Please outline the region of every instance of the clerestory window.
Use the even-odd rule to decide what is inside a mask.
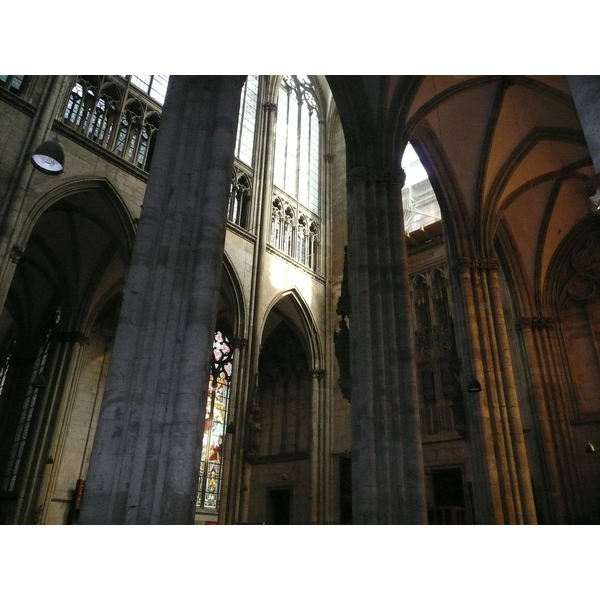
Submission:
[[[0,75],[0,86],[5,88],[16,94],[20,93],[23,87],[23,84],[25,77],[24,75]]]
[[[319,215],[319,117],[315,91],[307,76],[284,76],[280,87],[277,111],[277,124],[275,158],[274,184],[287,194],[314,213]]]
[[[320,225],[318,216],[320,209],[319,169],[320,165],[319,114],[315,90],[307,76],[284,76],[278,95],[274,174],[273,182],[275,186],[272,209],[270,242],[271,246],[315,271],[319,271],[320,239]]]
[[[78,76],[67,100],[63,116],[63,122],[93,141],[141,169],[148,171],[161,115],[157,108],[141,94],[133,94],[121,78],[108,76]]]
[[[258,99],[259,77],[256,75],[248,75],[242,90],[239,113],[238,125],[236,138],[235,157],[250,167],[252,164],[256,117]]]
[[[128,78],[129,77],[132,84],[146,93],[160,104],[164,104],[169,77],[168,75],[133,75],[124,77]]]

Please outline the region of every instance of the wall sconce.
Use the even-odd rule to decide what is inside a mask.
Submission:
[[[480,382],[474,377],[476,376],[472,376],[469,380],[467,389],[469,393],[478,393],[482,391],[482,388]]]
[[[40,389],[44,388],[46,384],[46,382],[45,377],[40,372],[34,379],[34,380],[31,384],[33,388]]]
[[[586,452],[591,453],[595,452],[595,448],[592,443],[588,440],[586,445],[585,450]]]
[[[34,167],[43,173],[50,175],[60,175],[64,170],[64,165],[65,159],[63,150],[59,143],[58,138],[54,138],[46,141],[39,145],[32,155],[31,160]]]

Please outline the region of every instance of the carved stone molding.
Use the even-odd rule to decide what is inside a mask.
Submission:
[[[263,104],[263,109],[264,107],[265,112],[271,112],[276,113],[277,111],[277,105],[274,103],[267,102]]]
[[[231,340],[231,344],[234,349],[241,349],[246,347],[248,343],[248,341],[246,338],[234,337]]]
[[[473,267],[473,262],[471,259],[464,257],[460,257],[453,266],[453,270],[460,273],[464,273],[469,271]]]
[[[53,333],[53,338],[58,341],[65,342],[76,342],[82,345],[89,345],[89,338],[80,332],[74,331],[57,331]]]
[[[550,329],[555,325],[555,320],[553,317],[537,316],[523,316],[518,320],[518,324],[521,329],[526,329],[537,330]]]
[[[360,183],[371,185],[381,185],[386,186],[392,184],[399,184],[403,188],[406,178],[406,172],[402,169],[384,169],[372,168],[356,167],[347,174],[347,181],[348,185],[354,185]]]
[[[465,272],[469,270],[474,271],[499,271],[499,260],[493,257],[479,258],[473,258],[461,257],[455,262],[453,269],[459,272]]]
[[[481,258],[477,259],[477,269],[480,271],[499,271],[499,261],[495,258],[489,258]]]
[[[14,264],[18,264],[21,259],[23,256],[23,250],[17,246],[15,245],[11,248],[10,255],[10,259]]]
[[[324,379],[325,375],[326,375],[326,371],[321,369],[313,369],[311,372],[311,376],[316,379],[320,380]]]
[[[335,157],[335,154],[329,153],[328,154],[324,154],[323,158],[326,163],[332,163]]]

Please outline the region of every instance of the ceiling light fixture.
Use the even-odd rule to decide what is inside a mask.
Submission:
[[[52,139],[46,141],[39,145],[32,155],[31,160],[34,167],[43,173],[50,175],[60,175],[64,170],[64,166],[65,158],[63,149],[60,145],[57,136]]]

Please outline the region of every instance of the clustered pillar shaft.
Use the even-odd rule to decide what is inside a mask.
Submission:
[[[569,391],[564,376],[564,368],[556,354],[555,349],[559,344],[556,334],[555,321],[550,317],[521,317],[519,324],[522,329],[532,377],[532,384],[535,391],[535,409],[544,449],[541,457],[547,473],[550,494],[545,495],[550,498],[549,515],[550,522],[559,524],[577,521],[582,515],[581,483],[574,454],[572,437],[568,416],[571,411],[568,405]]]
[[[466,311],[468,339],[472,354],[474,375],[482,384],[482,392],[469,395],[467,411],[470,416],[471,441],[470,445],[473,459],[474,496],[476,513],[483,523],[510,524],[532,524],[537,522],[521,417],[516,391],[516,387],[498,281],[498,261],[493,258],[483,259],[463,259],[459,265]]]
[[[600,76],[596,75],[578,75],[576,76],[568,76],[569,85],[571,89],[574,101],[594,166],[596,173],[600,173],[600,106],[598,102],[600,95]]]
[[[350,277],[349,285],[352,302],[351,353],[353,380],[351,413],[352,437],[353,521],[357,524],[426,523],[423,461],[420,435],[413,334],[411,325],[409,287],[401,198],[403,175],[354,168],[348,179],[348,261]]]
[[[80,522],[85,523],[153,523],[180,524],[193,523],[206,400],[205,392],[213,340],[226,226],[228,192],[243,76],[180,76],[170,80],[143,209],[124,296],[123,305],[91,460]]]

